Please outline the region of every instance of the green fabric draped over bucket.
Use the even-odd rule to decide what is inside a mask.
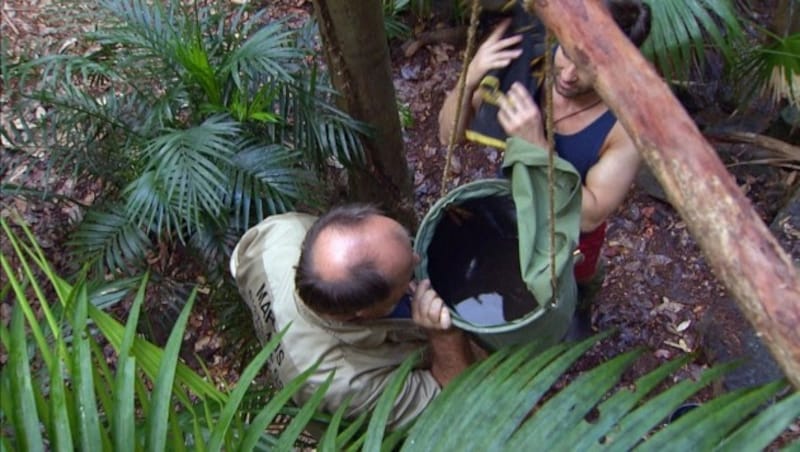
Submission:
[[[423,219],[415,240],[415,250],[422,260],[416,271],[417,279],[430,278],[433,286],[448,305],[455,326],[472,333],[485,346],[493,350],[506,345],[536,342],[542,350],[560,341],[567,331],[575,308],[577,293],[573,272],[573,252],[576,248],[579,235],[581,196],[580,176],[571,164],[558,157],[554,158],[555,262],[557,278],[557,292],[554,297],[551,283],[548,169],[548,157],[546,151],[519,138],[507,139],[503,170],[510,179],[487,179],[475,181],[456,188],[435,203]],[[501,293],[506,301],[513,299],[527,304],[524,309],[504,307],[504,317],[513,317],[491,324],[464,318],[455,307],[471,287],[484,294],[488,291]],[[487,298],[480,296],[471,298],[470,303],[482,305]],[[503,247],[510,240],[516,243],[516,250]],[[462,236],[454,232],[474,224]],[[517,273],[502,273],[507,268],[514,268]],[[516,287],[527,290],[528,294],[521,295]],[[453,267],[442,271],[452,261]]]

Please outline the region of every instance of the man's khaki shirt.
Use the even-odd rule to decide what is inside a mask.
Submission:
[[[373,407],[399,364],[410,354],[426,345],[426,335],[409,319],[382,319],[361,323],[347,323],[323,319],[308,308],[296,294],[294,280],[303,240],[315,217],[297,212],[271,216],[246,232],[234,250],[230,266],[242,297],[251,310],[258,339],[264,344],[275,334],[291,324],[279,347],[269,359],[269,371],[279,385],[284,385],[319,361],[319,367],[294,397],[296,403],[303,404],[326,379],[331,371],[336,371],[332,383],[325,396],[322,408],[332,414],[347,398],[352,396],[347,415],[351,418]],[[417,416],[441,390],[429,370],[417,369],[412,372],[396,401],[390,419],[390,428],[401,426]]]

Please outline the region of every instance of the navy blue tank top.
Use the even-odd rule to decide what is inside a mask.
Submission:
[[[580,174],[582,182],[584,183],[589,169],[599,160],[599,153],[606,138],[611,129],[616,122],[616,118],[611,110],[609,109],[589,125],[582,130],[574,134],[569,135],[555,134],[555,147],[560,157],[570,162]]]

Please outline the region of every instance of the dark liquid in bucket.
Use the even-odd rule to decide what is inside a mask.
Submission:
[[[537,307],[536,301],[521,279],[520,270],[515,206],[510,196],[493,196],[468,200],[457,206],[448,207],[436,226],[433,237],[427,251],[428,262],[427,269],[432,285],[446,303],[465,320],[480,326],[503,324],[523,317]]]

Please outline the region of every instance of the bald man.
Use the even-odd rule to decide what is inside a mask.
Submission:
[[[233,251],[231,270],[243,298],[251,309],[258,338],[263,344],[291,324],[268,363],[270,373],[279,385],[285,384],[319,361],[317,370],[295,396],[295,402],[303,404],[334,371],[333,381],[325,396],[322,408],[332,414],[348,397],[352,397],[346,416],[351,418],[374,407],[382,391],[402,361],[417,350],[425,350],[423,362],[407,379],[391,413],[389,426],[396,429],[418,416],[440,390],[475,359],[469,342],[461,331],[452,327],[449,312],[428,281],[412,282],[412,276],[420,258],[413,253],[409,232],[395,221],[368,205],[348,205],[335,208],[318,219],[307,214],[293,213],[271,216],[247,232]]]

